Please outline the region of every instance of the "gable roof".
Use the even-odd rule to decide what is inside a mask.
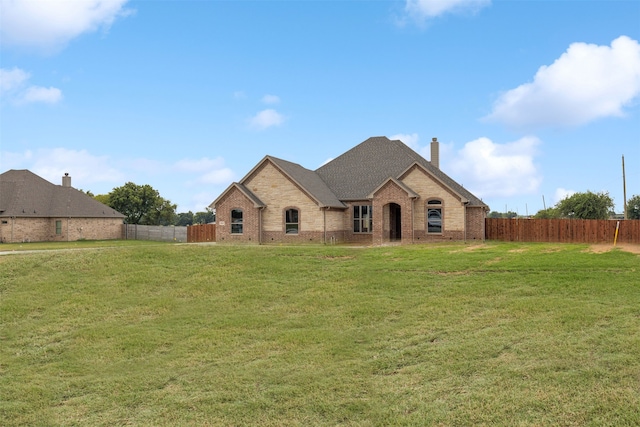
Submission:
[[[468,201],[470,206],[487,206],[483,202],[443,172],[399,140],[390,140],[384,136],[380,137],[371,137],[328,163],[322,166],[315,171],[319,176],[340,200],[366,200],[381,185],[390,178],[398,178],[414,164],[419,165],[444,185],[460,196]]]
[[[0,217],[76,217],[99,218],[124,218],[125,216],[112,208],[99,202],[91,197],[74,188],[54,184],[27,170],[10,170],[0,175]]]
[[[269,161],[286,176],[302,189],[311,198],[321,207],[338,208],[346,208],[345,204],[341,202],[317,173],[303,167],[298,164],[271,156],[266,156],[239,182],[244,184],[252,174],[266,162]]]
[[[401,181],[395,178],[389,178],[381,184],[369,194],[367,198],[372,199],[374,198],[376,193],[381,189],[388,183],[391,182],[395,184],[411,198],[413,199],[419,197],[419,195]]]
[[[224,192],[208,206],[213,209],[218,202],[233,189],[237,189],[254,204],[254,207],[259,208],[263,208],[267,206],[252,192],[244,185],[236,182],[233,182]]]

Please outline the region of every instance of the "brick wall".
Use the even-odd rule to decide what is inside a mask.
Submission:
[[[259,229],[260,217],[260,209],[255,207],[253,203],[237,188],[232,188],[216,205],[216,241],[222,243],[260,243]],[[243,213],[243,230],[242,234],[231,234],[231,209],[242,209]]]
[[[324,214],[316,203],[303,191],[269,162],[265,162],[262,166],[243,183],[250,191],[267,204],[262,217],[264,231],[284,233],[285,210],[291,208],[299,209],[300,232],[324,232]]]
[[[3,218],[0,223],[0,241],[5,242],[67,241],[85,240],[105,240],[122,238],[122,219],[110,218]],[[56,221],[60,221],[59,235],[56,231]]]
[[[436,181],[422,169],[418,167],[414,167],[403,176],[402,181],[405,184],[421,197],[414,202],[414,224],[415,230],[426,230],[426,204],[429,199],[438,199],[442,201],[443,217],[443,227],[445,232],[464,231],[465,217],[464,206],[460,201],[460,197],[452,192],[437,181]]]
[[[481,207],[467,207],[467,212],[466,217],[467,227],[466,240],[479,240],[483,241],[485,238],[485,225],[486,211]]]
[[[374,194],[373,205],[373,229],[372,244],[381,244],[389,241],[390,236],[389,221],[390,217],[389,204],[394,203],[400,206],[401,212],[401,243],[411,243],[413,234],[412,231],[412,201],[404,190],[395,183],[390,180]]]

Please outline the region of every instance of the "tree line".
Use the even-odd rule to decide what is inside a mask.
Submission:
[[[160,196],[159,192],[149,185],[137,185],[132,182],[128,182],[122,186],[114,188],[109,194],[95,195],[88,191],[86,193],[102,203],[109,206],[125,215],[127,224],[156,225],[170,225],[183,226],[215,222],[215,212],[208,208],[204,211],[194,213],[190,211],[176,214],[177,205]],[[570,218],[581,219],[608,219],[614,215],[614,202],[607,192],[595,193],[588,191],[573,194],[561,200],[554,206],[539,211],[532,217],[540,219]],[[632,219],[640,219],[640,195],[634,195],[627,202],[627,218]],[[516,218],[519,214],[511,211],[503,213],[492,211],[487,216],[491,218]]]
[[[596,193],[589,191],[576,193],[561,200],[552,207],[540,210],[533,217],[537,219],[556,219],[560,218],[579,219],[607,219],[615,216],[614,207],[614,202],[607,192],[602,192]],[[640,219],[640,195],[633,195],[627,202],[627,219]],[[517,213],[511,211],[503,213],[493,211],[489,213],[488,217],[493,218],[514,218],[519,217]]]
[[[177,205],[162,197],[158,191],[149,185],[138,185],[132,182],[128,182],[122,186],[115,188],[107,194],[94,195],[89,191],[85,192],[91,197],[125,215],[125,222],[129,224],[152,225],[169,225],[184,226],[198,224],[207,224],[215,221],[215,212],[208,208],[204,211],[194,213],[190,211],[181,213],[176,213]]]

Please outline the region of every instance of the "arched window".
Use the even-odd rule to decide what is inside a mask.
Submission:
[[[243,213],[242,209],[231,209],[231,234],[243,234]]]
[[[285,211],[285,234],[298,234],[299,230],[299,210],[291,208]]]
[[[427,233],[433,233],[435,234],[442,233],[443,227],[443,216],[442,201],[438,199],[430,199],[427,203]]]

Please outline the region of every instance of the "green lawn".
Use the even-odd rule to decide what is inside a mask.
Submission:
[[[361,248],[338,246],[285,246],[118,245],[96,244],[80,250],[0,255],[0,425],[198,426],[423,425],[468,426],[640,426],[640,256],[618,250],[592,254],[585,245],[519,244],[449,245]]]

